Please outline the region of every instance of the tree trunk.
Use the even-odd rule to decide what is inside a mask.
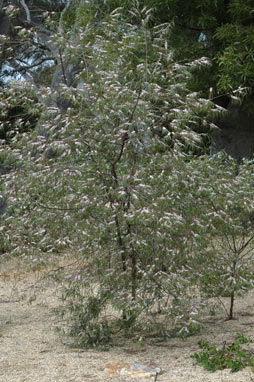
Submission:
[[[231,320],[233,319],[233,312],[234,304],[235,292],[233,291],[231,292],[230,301],[230,307],[229,318],[228,316],[229,320]]]

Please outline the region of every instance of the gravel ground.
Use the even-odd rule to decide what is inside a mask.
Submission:
[[[194,362],[189,356],[198,350],[197,342],[201,338],[206,339],[218,347],[225,341],[232,342],[237,332],[241,332],[254,339],[254,291],[250,292],[244,299],[238,299],[236,306],[236,319],[232,321],[225,321],[225,317],[221,314],[207,319],[206,325],[207,329],[201,334],[189,338],[185,341],[174,339],[155,345],[148,339],[144,341],[144,347],[140,348],[135,341],[123,340],[115,347],[111,348],[108,352],[90,351],[84,351],[67,347],[54,329],[55,321],[48,308],[56,303],[56,299],[52,293],[51,287],[45,290],[29,305],[24,297],[29,295],[30,288],[36,281],[36,274],[31,275],[15,270],[15,267],[2,264],[0,268],[0,382],[56,382],[115,381],[124,382],[142,380],[128,376],[110,376],[105,374],[104,370],[107,363],[113,361],[148,364],[154,367],[160,367],[162,372],[157,378],[157,382],[227,382],[254,382],[254,371],[248,368],[236,373],[232,373],[228,370],[211,373],[194,364]],[[254,351],[254,344],[250,344],[249,347]],[[154,382],[153,376],[149,381]]]

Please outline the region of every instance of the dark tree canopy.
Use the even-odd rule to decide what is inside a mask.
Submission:
[[[53,47],[49,41],[52,35],[50,29],[43,25],[47,12],[61,12],[65,6],[65,1],[24,1],[12,0],[10,1],[2,1],[0,9],[0,33],[1,37],[0,44],[1,48],[0,61],[0,79],[5,82],[11,78],[18,78],[22,77],[29,81],[33,81],[33,76],[36,71],[43,70],[45,66],[52,65],[56,59]]]
[[[171,35],[167,43],[174,49],[175,59],[184,62],[204,56],[210,58],[213,65],[209,68],[198,72],[192,83],[193,89],[202,92],[204,97],[217,97],[226,93],[230,93],[240,87],[248,87],[251,96],[254,84],[254,50],[253,46],[254,32],[254,25],[253,0],[206,0],[184,1],[184,7],[181,0],[139,0],[140,7],[154,8],[153,17],[148,20],[151,25],[158,25],[165,22],[171,22]],[[21,75],[32,82],[34,77],[41,78],[38,73],[55,65],[60,64],[61,58],[55,46],[50,41],[53,30],[49,25],[45,25],[45,12],[55,12],[54,19],[59,21],[58,31],[63,28],[67,31],[72,29],[78,18],[81,20],[88,7],[92,18],[97,17],[97,24],[106,19],[110,12],[119,7],[125,8],[125,17],[122,21],[122,26],[129,20],[139,22],[135,15],[128,12],[136,1],[130,0],[100,0],[87,4],[80,0],[73,1],[65,0],[54,1],[40,0],[34,1],[28,0],[2,1],[0,17],[0,33],[4,36],[1,41],[0,72],[1,77]]]

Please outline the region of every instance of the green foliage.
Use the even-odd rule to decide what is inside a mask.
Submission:
[[[213,104],[199,98],[198,94],[189,92],[187,84],[191,68],[207,64],[205,60],[200,60],[184,65],[175,64],[164,40],[170,30],[168,25],[148,29],[149,10],[132,10],[136,17],[143,18],[142,28],[131,24],[124,30],[120,29],[121,10],[116,10],[89,44],[84,40],[94,27],[88,22],[84,25],[78,36],[70,34],[74,56],[80,57],[80,62],[87,63],[78,78],[84,82],[83,88],[62,88],[65,98],[73,106],[60,114],[56,108],[47,108],[42,116],[40,129],[26,142],[26,136],[18,150],[26,165],[7,179],[6,187],[10,189],[14,181],[20,192],[13,197],[11,207],[15,212],[8,222],[14,233],[12,254],[20,253],[38,263],[47,264],[52,252],[67,249],[79,254],[92,270],[92,274],[80,274],[83,283],[75,284],[66,313],[72,315],[79,334],[83,331],[85,336],[91,324],[100,325],[103,321],[103,305],[95,300],[96,306],[100,308],[96,317],[92,316],[91,297],[78,292],[83,285],[87,288],[98,284],[98,297],[107,290],[108,296],[105,304],[116,312],[116,321],[111,323],[113,329],[117,325],[126,330],[133,329],[156,309],[158,294],[164,301],[171,295],[176,316],[183,317],[181,306],[187,303],[184,290],[191,281],[183,279],[190,272],[182,268],[188,261],[187,244],[197,239],[187,233],[191,210],[185,207],[192,205],[188,187],[192,174],[183,154],[185,147],[199,146],[199,136],[189,128],[189,124],[202,123],[204,111],[212,114],[218,112]],[[168,322],[171,313],[171,307],[166,305],[162,313]],[[172,196],[178,194],[181,189],[183,205],[179,205]],[[186,307],[183,320],[189,320],[190,310]],[[41,97],[49,97],[47,89],[41,89]],[[58,156],[48,155],[49,150],[57,150]],[[181,235],[186,236],[187,243],[178,240]]]
[[[198,334],[202,329],[202,325],[197,322],[193,322],[187,327],[183,329],[182,327],[174,327],[173,329],[169,330],[167,334],[170,338],[174,338],[177,337],[183,339],[185,339],[191,336]]]
[[[22,165],[21,164],[18,159],[13,152],[12,152],[5,147],[0,152],[0,175],[4,175],[9,173],[14,170],[20,167]]]
[[[1,231],[0,240],[0,256],[6,254],[11,248],[9,235],[7,234],[6,236],[6,231],[7,233],[8,229],[5,225]],[[8,205],[6,196],[0,192],[0,221],[4,226],[4,221],[6,213],[8,209]]]
[[[159,0],[155,2],[152,0],[144,1],[140,0],[139,3],[141,7],[144,6],[153,8],[153,16],[150,21],[154,25],[158,25],[165,22],[170,22],[172,27],[170,36],[167,41],[174,50],[175,59],[184,61],[191,60],[199,57],[206,56],[211,58],[213,64],[209,71],[209,76],[206,69],[198,73],[197,71],[195,80],[192,84],[195,90],[201,91],[208,98],[211,87],[216,94],[230,93],[240,87],[248,87],[253,88],[253,80],[254,76],[253,59],[254,52],[252,43],[253,39],[253,0],[222,1],[206,0],[185,1],[183,8],[181,0]],[[115,6],[120,6],[126,9],[125,15],[128,20],[128,10],[131,2],[127,1],[106,0],[106,4],[111,9]]]
[[[68,332],[68,336],[73,337],[75,341],[74,344],[75,348],[77,346],[83,348],[89,348],[94,347],[105,350],[110,345],[112,341],[111,334],[112,334],[110,329],[106,323],[91,322],[87,322],[85,326],[82,324],[83,318],[82,316],[81,321],[82,322],[78,321]]]
[[[218,84],[218,89],[222,92],[229,92],[238,87],[244,85],[253,88],[254,84],[254,51],[253,47],[254,29],[253,25],[247,26],[240,26],[236,24],[226,24],[217,29],[215,36],[224,46],[224,50],[217,53],[217,58],[220,74]]]
[[[39,105],[37,97],[35,94],[34,89],[21,86],[17,84],[9,88],[10,87],[4,88],[0,91],[0,139],[9,144],[19,138],[21,134],[23,134],[35,128],[37,122],[40,116],[41,110],[41,105]]]
[[[208,247],[201,249],[197,255],[197,267],[201,267],[200,284],[200,288],[207,296],[214,297],[226,296],[231,298],[230,310],[227,314],[229,319],[233,319],[233,308],[235,296],[242,295],[254,285],[254,245],[252,213],[253,213],[253,198],[252,181],[253,161],[243,161],[242,166],[238,166],[235,161],[222,153],[217,156],[212,158],[205,164],[202,159],[193,163],[200,168],[199,189],[207,200],[208,205],[206,207],[203,199],[203,209],[207,210],[209,215],[207,223],[207,234],[210,238]],[[210,183],[210,191],[208,192],[207,178]]]
[[[82,288],[84,280],[84,278],[80,284],[80,277],[77,277],[76,283],[69,282],[62,296],[62,301],[64,302],[65,306],[64,310],[58,308],[55,312],[63,317],[65,317],[67,311],[70,316],[68,328],[63,330],[61,326],[58,328],[61,333],[63,333],[74,340],[73,344],[70,340],[69,343],[76,347],[76,346],[86,348],[95,347],[104,350],[112,343],[112,328],[109,324],[105,312],[105,308],[110,297],[108,293],[102,290],[97,292],[95,287],[87,285],[85,295]],[[77,287],[78,282],[80,287],[78,289]]]
[[[214,346],[209,345],[208,341],[200,340],[198,344],[201,351],[200,353],[195,353],[192,357],[197,363],[205,369],[214,372],[217,370],[222,370],[227,368],[232,370],[232,372],[236,372],[248,366],[254,367],[254,359],[251,353],[241,348],[241,344],[247,344],[253,342],[252,340],[248,339],[241,333],[237,333],[237,338],[234,342],[229,345],[224,344],[221,349],[218,349]]]
[[[54,91],[48,88],[40,87],[40,98],[45,104],[40,117],[40,125],[30,134],[24,134],[14,143],[15,155],[22,163],[21,167],[11,167],[11,173],[4,173],[3,195],[8,195],[8,217],[0,223],[0,229],[12,240],[7,254],[22,256],[35,267],[54,264],[66,252],[75,254],[79,266],[73,276],[63,273],[55,276],[63,285],[63,306],[59,309],[69,328],[66,332],[75,338],[80,346],[103,346],[110,342],[113,334],[120,330],[127,333],[155,330],[165,337],[171,335],[172,323],[178,331],[186,335],[200,329],[196,319],[199,313],[207,304],[207,298],[221,295],[223,289],[231,298],[233,293],[243,293],[253,285],[253,274],[251,270],[253,229],[250,217],[254,210],[253,163],[245,161],[241,166],[222,153],[212,156],[202,155],[202,136],[214,128],[212,120],[220,111],[215,105],[189,89],[195,71],[209,66],[209,62],[202,57],[184,64],[175,63],[170,44],[171,24],[154,25],[152,11],[144,7],[132,8],[129,23],[122,23],[126,16],[124,9],[116,9],[102,19],[93,18],[93,1],[76,13],[75,27],[56,36],[54,42],[73,63],[78,62],[81,70],[75,79],[76,87],[64,85]],[[61,96],[67,107],[57,108],[56,98]],[[17,103],[14,88],[13,103]],[[70,27],[66,16],[66,30]],[[239,237],[245,240],[236,244]]]

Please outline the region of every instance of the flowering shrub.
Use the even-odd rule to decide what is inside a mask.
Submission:
[[[136,23],[122,25],[120,8],[97,27],[96,34],[92,23],[77,22],[78,34],[73,30],[60,37],[60,44],[66,39],[66,50],[63,55],[78,60],[82,68],[76,78],[76,87],[61,86],[56,95],[65,97],[67,108],[59,110],[55,103],[56,93],[49,88],[40,88],[40,100],[45,104],[39,125],[31,136],[26,135],[15,147],[15,154],[22,162],[22,166],[3,176],[2,194],[7,196],[8,208],[0,223],[6,238],[11,237],[11,246],[7,253],[22,256],[34,266],[53,263],[70,250],[77,259],[77,266],[74,274],[63,273],[63,309],[59,311],[71,324],[70,334],[77,336],[79,343],[85,345],[105,343],[105,338],[109,341],[115,329],[148,331],[155,330],[167,336],[170,323],[179,326],[183,332],[195,326],[198,313],[206,303],[207,296],[220,296],[223,282],[230,293],[242,291],[252,283],[253,274],[247,270],[252,255],[242,256],[238,250],[214,256],[215,248],[209,249],[213,240],[230,235],[237,238],[247,229],[246,248],[252,241],[252,227],[248,217],[254,207],[250,176],[253,170],[252,162],[242,166],[237,177],[232,171],[236,165],[232,159],[225,165],[225,158],[220,156],[193,158],[192,148],[201,147],[201,138],[190,126],[204,124],[209,132],[214,126],[209,119],[219,111],[212,103],[189,91],[187,85],[192,68],[209,64],[204,58],[184,65],[176,64],[165,40],[171,31],[168,24],[149,28],[148,23],[151,11],[144,9],[134,11]],[[86,38],[93,32],[93,38],[89,43]],[[221,260],[225,269],[221,277]],[[208,264],[212,272],[208,274]]]

